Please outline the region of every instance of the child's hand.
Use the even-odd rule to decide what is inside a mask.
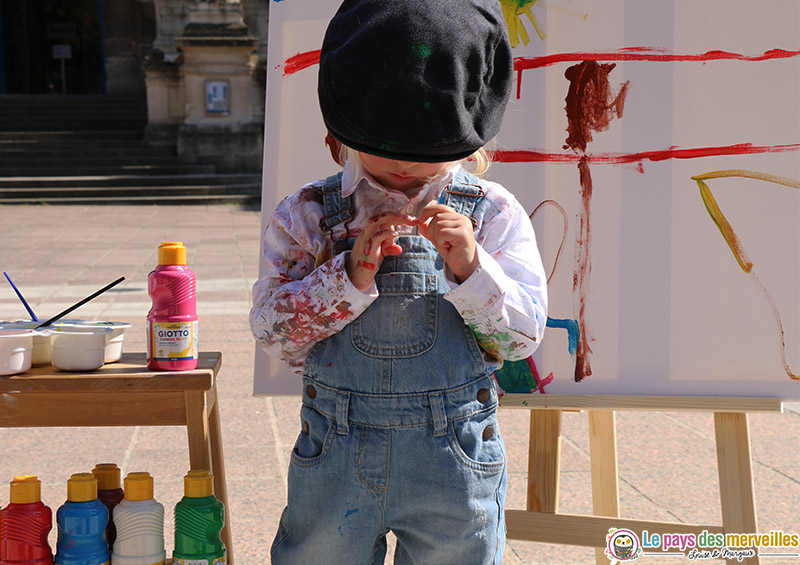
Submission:
[[[477,245],[474,238],[472,222],[468,217],[458,213],[451,208],[443,204],[432,202],[424,207],[416,221],[420,234],[431,241],[448,266],[459,283],[467,279],[474,271],[478,265]]]
[[[369,288],[385,256],[402,254],[403,249],[395,242],[395,238],[399,235],[394,226],[401,224],[412,224],[417,221],[405,214],[390,212],[385,212],[370,219],[364,230],[356,239],[346,265],[346,270],[349,277],[354,286],[363,292]]]

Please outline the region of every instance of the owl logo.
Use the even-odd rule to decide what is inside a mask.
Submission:
[[[619,561],[630,561],[638,559],[642,550],[637,535],[632,531],[625,529],[619,529],[611,528],[607,537],[607,546],[605,553],[612,563]]]
[[[616,557],[620,559],[629,559],[633,550],[633,540],[630,535],[622,534],[615,537],[613,542],[614,544],[613,552]]]

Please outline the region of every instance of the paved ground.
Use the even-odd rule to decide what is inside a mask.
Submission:
[[[156,249],[161,240],[181,240],[188,248],[189,265],[197,275],[201,350],[223,352],[223,365],[218,382],[234,547],[238,565],[269,564],[268,551],[286,495],[286,465],[298,428],[298,397],[252,397],[253,345],[247,322],[251,285],[257,276],[261,214],[231,206],[0,206],[0,270],[8,272],[40,318],[54,314],[122,275],[127,281],[73,313],[74,317],[127,321],[133,324],[126,338],[125,351],[145,350],[145,317],[150,305],[146,290],[146,275],[156,264]],[[711,524],[721,524],[712,414],[620,412],[617,416],[621,510],[623,517]],[[0,429],[0,506],[8,503],[7,485],[15,474],[37,474],[43,481],[43,500],[55,509],[64,501],[69,474],[89,470],[98,462],[117,462],[125,472],[147,470],[156,478],[156,496],[170,511],[182,494],[182,477],[189,465],[184,428],[143,428]],[[750,416],[759,531],[800,532],[800,467],[795,455],[800,439],[800,407],[787,403],[785,414]],[[591,514],[587,414],[566,413],[563,422],[560,512]],[[528,431],[528,413],[501,409],[500,419],[510,458],[509,508],[524,508]],[[512,541],[507,546],[505,563],[593,563],[595,550]],[[0,279],[0,319],[26,318],[25,311],[4,279]],[[762,558],[762,563],[797,563],[800,558],[788,559]],[[167,519],[167,550],[171,551],[171,522]],[[685,561],[660,557],[647,559],[660,563]]]

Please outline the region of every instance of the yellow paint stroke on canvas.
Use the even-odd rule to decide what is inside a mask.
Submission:
[[[750,275],[769,303],[778,328],[781,345],[782,362],[786,373],[791,379],[800,379],[800,375],[793,373],[787,363],[784,331],[780,313],[771,295],[753,270],[753,264],[747,256],[737,235],[719,207],[708,186],[704,181],[721,178],[736,177],[749,178],[778,184],[792,188],[800,189],[800,181],[793,179],[760,172],[737,169],[714,171],[691,177],[697,182],[703,202],[712,219],[717,226],[740,266],[744,272]]]
[[[510,41],[512,48],[517,47],[520,41],[525,45],[529,44],[530,38],[522,20],[522,15],[526,15],[533,26],[537,34],[542,41],[546,38],[546,34],[540,25],[536,17],[531,10],[532,6],[536,4],[539,0],[500,0],[505,20],[508,28]]]

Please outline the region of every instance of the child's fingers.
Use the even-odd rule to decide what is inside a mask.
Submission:
[[[432,218],[438,214],[451,213],[456,213],[453,209],[443,204],[440,204],[435,201],[431,201],[422,209],[415,221],[419,224],[427,224]]]
[[[370,236],[363,246],[358,247],[354,247],[353,253],[355,253],[358,261],[356,266],[366,268],[372,270],[377,270],[385,254],[396,255],[402,253],[402,248],[395,243],[395,238],[400,234],[392,229],[385,229],[376,232]]]
[[[461,243],[465,244],[470,240],[474,239],[471,224],[467,218],[458,214],[452,216],[441,214],[433,217],[425,228],[419,232],[437,246],[442,246]]]

